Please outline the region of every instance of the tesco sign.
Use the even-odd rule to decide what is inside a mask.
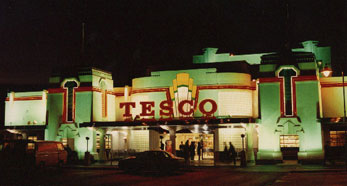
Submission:
[[[197,105],[200,111],[203,115],[205,117],[212,117],[217,110],[217,104],[214,100],[210,99],[204,99]],[[194,112],[194,104],[193,100],[184,100],[179,102],[178,106],[177,106],[179,114],[185,116],[184,118],[189,118]],[[159,112],[160,118],[172,118],[172,117],[174,113],[173,106],[173,102],[169,100],[165,100],[160,103],[159,108],[160,106],[160,110]],[[141,112],[139,116],[146,117],[152,117],[153,120],[156,112],[152,109],[155,105],[155,101],[145,101],[143,102],[138,102],[141,106]],[[124,114],[122,115],[125,117],[132,117],[131,110],[131,108],[136,108],[136,103],[134,102],[121,102],[120,104],[120,108],[125,110]],[[206,111],[205,107],[206,103],[211,105],[211,109]],[[184,109],[184,108],[188,108],[189,109]]]

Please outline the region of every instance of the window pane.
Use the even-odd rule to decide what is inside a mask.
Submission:
[[[344,146],[345,142],[345,131],[330,131],[330,146]]]
[[[299,147],[299,136],[297,135],[281,135],[280,138],[281,139],[280,142],[280,147]]]

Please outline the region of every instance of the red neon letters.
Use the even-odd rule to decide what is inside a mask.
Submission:
[[[173,110],[172,105],[173,107],[173,102],[171,101],[162,101],[160,104],[160,108],[161,108],[160,112],[160,116],[166,116],[171,117],[173,114]],[[163,112],[166,110],[168,112]]]
[[[125,108],[125,113],[122,115],[125,117],[130,117],[132,116],[130,112],[130,106],[134,108],[135,108],[135,102],[123,102],[121,103],[120,104],[120,108],[126,107]]]
[[[152,107],[154,107],[154,102],[140,102],[140,103],[142,106],[142,111],[140,115],[141,116],[150,116],[154,117],[154,110],[152,110]]]
[[[199,110],[207,117],[211,117],[217,110],[217,105],[215,101],[211,99],[206,99],[202,101],[199,105]],[[209,102],[212,106],[211,110],[210,111],[206,111],[204,107],[207,102]]]
[[[191,100],[184,100],[180,102],[178,106],[178,110],[180,114],[181,113],[183,115],[189,115],[193,114],[194,110],[192,109],[193,105],[193,101]],[[189,104],[190,108],[189,106],[189,111],[184,111],[184,109],[183,109],[186,104]]]
[[[203,117],[213,117],[214,114],[217,110],[217,104],[214,100],[210,99],[204,99],[206,100],[202,100],[199,104],[198,107],[200,111],[203,115]],[[187,118],[191,117],[191,116],[194,112],[194,104],[193,100],[184,100],[178,103],[178,111],[180,115],[182,115]],[[159,106],[160,110],[159,114],[161,118],[172,118],[174,113],[173,108],[173,102],[169,100],[165,100],[167,101],[162,101]],[[144,102],[140,102],[141,107],[142,109],[140,115],[140,116],[145,117],[150,118],[154,119],[155,115],[154,106],[155,106],[155,102],[151,101],[148,101]],[[125,110],[124,114],[122,115],[125,117],[132,117],[132,115],[130,111],[131,108],[136,108],[136,106],[135,102],[123,102],[121,103],[120,104],[120,109],[124,108]],[[211,108],[208,112],[205,108],[206,103],[211,105]]]

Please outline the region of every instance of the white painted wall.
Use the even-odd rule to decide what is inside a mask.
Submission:
[[[8,93],[9,101],[5,101],[5,126],[14,126],[37,125],[45,125],[46,123],[47,98],[46,92],[42,91],[37,92],[15,93]],[[38,100],[15,100],[15,98],[23,98],[38,97],[40,96],[44,99]]]

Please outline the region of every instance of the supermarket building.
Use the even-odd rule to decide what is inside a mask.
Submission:
[[[178,154],[180,142],[203,142],[203,158],[219,161],[225,148],[231,141],[238,151],[245,149],[248,161],[255,161],[259,163],[274,163],[289,159],[295,159],[301,162],[321,162],[324,158],[324,146],[343,147],[344,143],[343,137],[346,126],[342,121],[344,116],[343,91],[344,83],[341,77],[323,77],[321,71],[331,66],[330,47],[320,47],[316,41],[307,41],[302,43],[302,48],[296,48],[286,53],[271,53],[240,55],[234,55],[227,53],[217,53],[217,48],[206,48],[202,55],[193,56],[193,67],[181,69],[164,69],[150,72],[149,76],[132,79],[132,86],[114,87],[114,80],[110,72],[94,68],[84,68],[72,75],[53,75],[49,80],[50,86],[47,90],[24,92],[9,92],[5,102],[5,129],[25,139],[61,141],[77,152],[81,159],[86,151],[90,152],[96,160],[104,160],[113,155],[157,149],[164,143],[165,150]]]

